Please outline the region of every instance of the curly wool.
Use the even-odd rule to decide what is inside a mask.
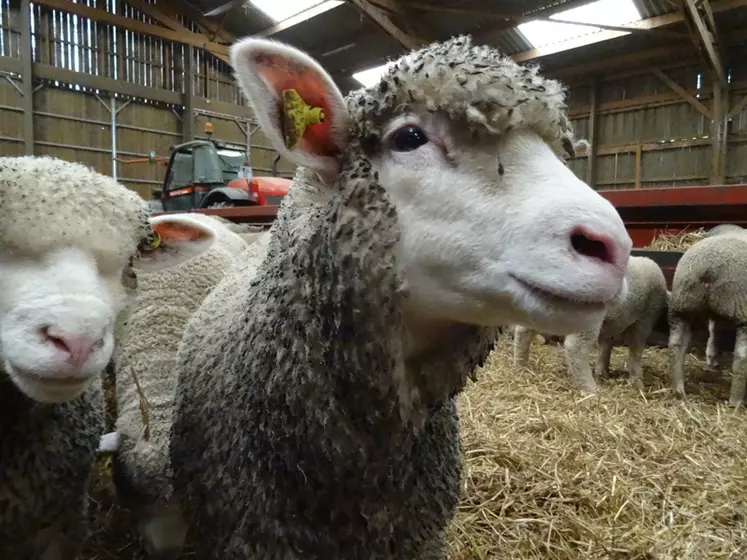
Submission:
[[[141,197],[110,177],[95,173],[87,166],[50,157],[23,156],[0,158],[0,246],[34,257],[64,246],[83,247],[97,257],[115,258],[120,261],[129,258],[130,248],[146,242],[151,232],[148,207]]]
[[[237,277],[216,287],[188,324],[177,358],[180,376],[170,455],[175,469],[175,491],[189,519],[197,556],[247,559],[290,558],[432,559],[442,556],[444,530],[456,506],[460,488],[460,446],[455,396],[488,354],[495,341],[496,330],[465,326],[455,331],[449,345],[406,364],[403,356],[404,338],[403,303],[407,293],[395,257],[400,234],[397,212],[357,143],[353,142],[343,163],[341,177],[333,189],[321,186],[311,171],[300,167],[273,226],[267,256],[253,279]]]
[[[138,272],[137,295],[122,324],[115,361],[117,411],[116,430],[121,440],[114,464],[115,481],[123,498],[137,504],[160,505],[170,501],[172,492],[172,477],[168,451],[177,378],[175,367],[176,352],[188,319],[210,292],[226,275],[247,250],[247,243],[220,222],[198,214],[189,214],[192,218],[202,221],[218,235],[215,242],[202,253],[173,267],[148,273]],[[147,403],[147,436],[142,414],[138,384]]]
[[[353,134],[359,138],[367,151],[375,150],[380,143],[381,135],[380,127],[385,120],[409,110],[423,108],[431,112],[445,112],[453,121],[463,121],[468,128],[476,133],[501,134],[512,128],[530,128],[546,141],[558,153],[575,154],[573,131],[565,102],[566,90],[560,82],[540,76],[536,66],[521,66],[491,46],[473,46],[471,36],[459,36],[441,43],[435,43],[401,58],[390,67],[376,86],[357,90],[349,94],[346,101],[353,121]]]
[[[31,542],[40,530],[46,527],[57,527],[68,532],[70,551],[79,548],[87,536],[87,486],[103,426],[103,400],[100,382],[96,382],[80,397],[64,404],[40,404],[23,395],[2,369],[0,360],[0,465],[0,558],[39,558],[40,551],[31,549]],[[66,246],[81,247],[103,259],[116,255],[118,259],[134,253],[137,245],[146,242],[151,232],[147,219],[147,205],[141,198],[118,183],[82,165],[47,157],[2,157],[0,161],[0,247],[34,259],[55,248]]]

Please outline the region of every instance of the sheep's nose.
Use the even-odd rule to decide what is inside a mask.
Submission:
[[[89,336],[71,334],[56,332],[50,327],[42,327],[41,333],[45,340],[63,352],[68,354],[67,361],[76,368],[82,367],[90,357],[95,350],[103,345],[105,341],[101,338],[97,339]]]
[[[625,268],[629,258],[630,251],[619,243],[610,235],[591,228],[587,226],[577,226],[571,230],[570,239],[572,249],[579,255],[586,258],[597,260],[603,263],[611,265],[621,270]]]

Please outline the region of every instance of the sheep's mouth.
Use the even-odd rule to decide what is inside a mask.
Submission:
[[[16,374],[30,382],[49,388],[55,388],[66,389],[79,387],[87,382],[89,378],[72,376],[56,377],[52,378],[39,375],[39,374],[15,367],[14,370]]]
[[[584,309],[590,311],[602,309],[606,305],[604,301],[598,300],[582,299],[570,294],[549,290],[534,283],[510,274],[511,277],[530,293],[534,296],[552,305],[557,305]]]

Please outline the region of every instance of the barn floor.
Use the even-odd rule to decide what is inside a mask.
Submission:
[[[511,367],[511,340],[503,340],[480,373],[479,383],[471,385],[460,400],[464,452],[463,497],[449,532],[449,560],[497,559],[686,560],[747,558],[747,459],[746,410],[734,410],[725,405],[729,388],[728,372],[714,372],[692,355],[687,360],[689,401],[682,403],[668,391],[666,350],[647,348],[644,359],[646,393],[641,396],[627,382],[621,370],[626,354],[615,348],[612,365],[617,374],[602,383],[598,395],[584,398],[570,390],[560,345],[533,345],[529,371]],[[127,531],[127,512],[116,508],[105,459],[92,492],[94,531],[83,558],[89,560],[141,558],[137,539]]]

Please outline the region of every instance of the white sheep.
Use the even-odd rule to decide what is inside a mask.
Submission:
[[[628,366],[631,381],[636,388],[643,390],[641,358],[646,342],[659,318],[667,307],[668,295],[665,278],[659,265],[649,257],[631,256],[626,275],[628,290],[609,302],[603,322],[594,328],[566,336],[564,346],[569,372],[575,384],[583,391],[594,391],[597,387],[588,361],[591,350],[595,343],[600,344],[595,368],[598,376],[604,377],[608,376],[613,339],[621,336],[629,351]],[[527,364],[531,341],[535,331],[531,329],[516,325],[514,339],[514,364],[521,367]]]
[[[144,254],[133,266],[137,277],[137,295],[128,311],[117,341],[115,360],[117,411],[116,432],[102,437],[100,451],[117,451],[113,463],[113,475],[119,498],[135,515],[146,552],[152,557],[161,558],[179,554],[183,546],[186,528],[179,510],[172,501],[171,467],[168,459],[169,439],[177,378],[174,361],[186,322],[210,291],[228,272],[238,259],[247,258],[248,244],[221,221],[198,213],[161,215],[150,220],[160,240],[158,247]]]
[[[79,551],[88,533],[86,491],[103,425],[102,374],[112,355],[115,318],[128,301],[124,284],[131,280],[130,262],[138,250],[151,241],[147,205],[138,195],[111,179],[82,165],[47,157],[1,157],[0,162],[0,402],[0,442],[0,558],[73,559]]]
[[[561,159],[562,150],[574,151],[561,85],[464,36],[414,52],[396,62],[377,85],[342,96],[329,75],[307,54],[277,42],[249,38],[232,46],[231,63],[266,135],[283,156],[301,165],[272,227],[267,255],[256,274],[237,275],[219,284],[189,321],[178,354],[179,386],[171,443],[175,493],[187,515],[197,558],[252,559],[281,558],[434,559],[442,556],[444,528],[454,512],[460,491],[460,443],[455,398],[493,347],[498,325],[514,322],[561,334],[588,328],[602,319],[606,304],[623,289],[625,270],[632,243],[614,207],[573,175]]]
[[[732,406],[738,406],[744,399],[747,376],[747,326],[747,283],[744,279],[744,271],[747,266],[747,231],[735,226],[725,224],[720,230],[713,228],[707,237],[697,242],[686,250],[678,263],[673,277],[669,311],[671,364],[670,369],[672,388],[679,396],[685,397],[684,374],[684,359],[690,345],[693,327],[708,320],[709,338],[706,352],[708,361],[712,366],[715,362],[717,352],[714,320],[733,325],[737,328],[732,365],[732,378],[729,402]]]

